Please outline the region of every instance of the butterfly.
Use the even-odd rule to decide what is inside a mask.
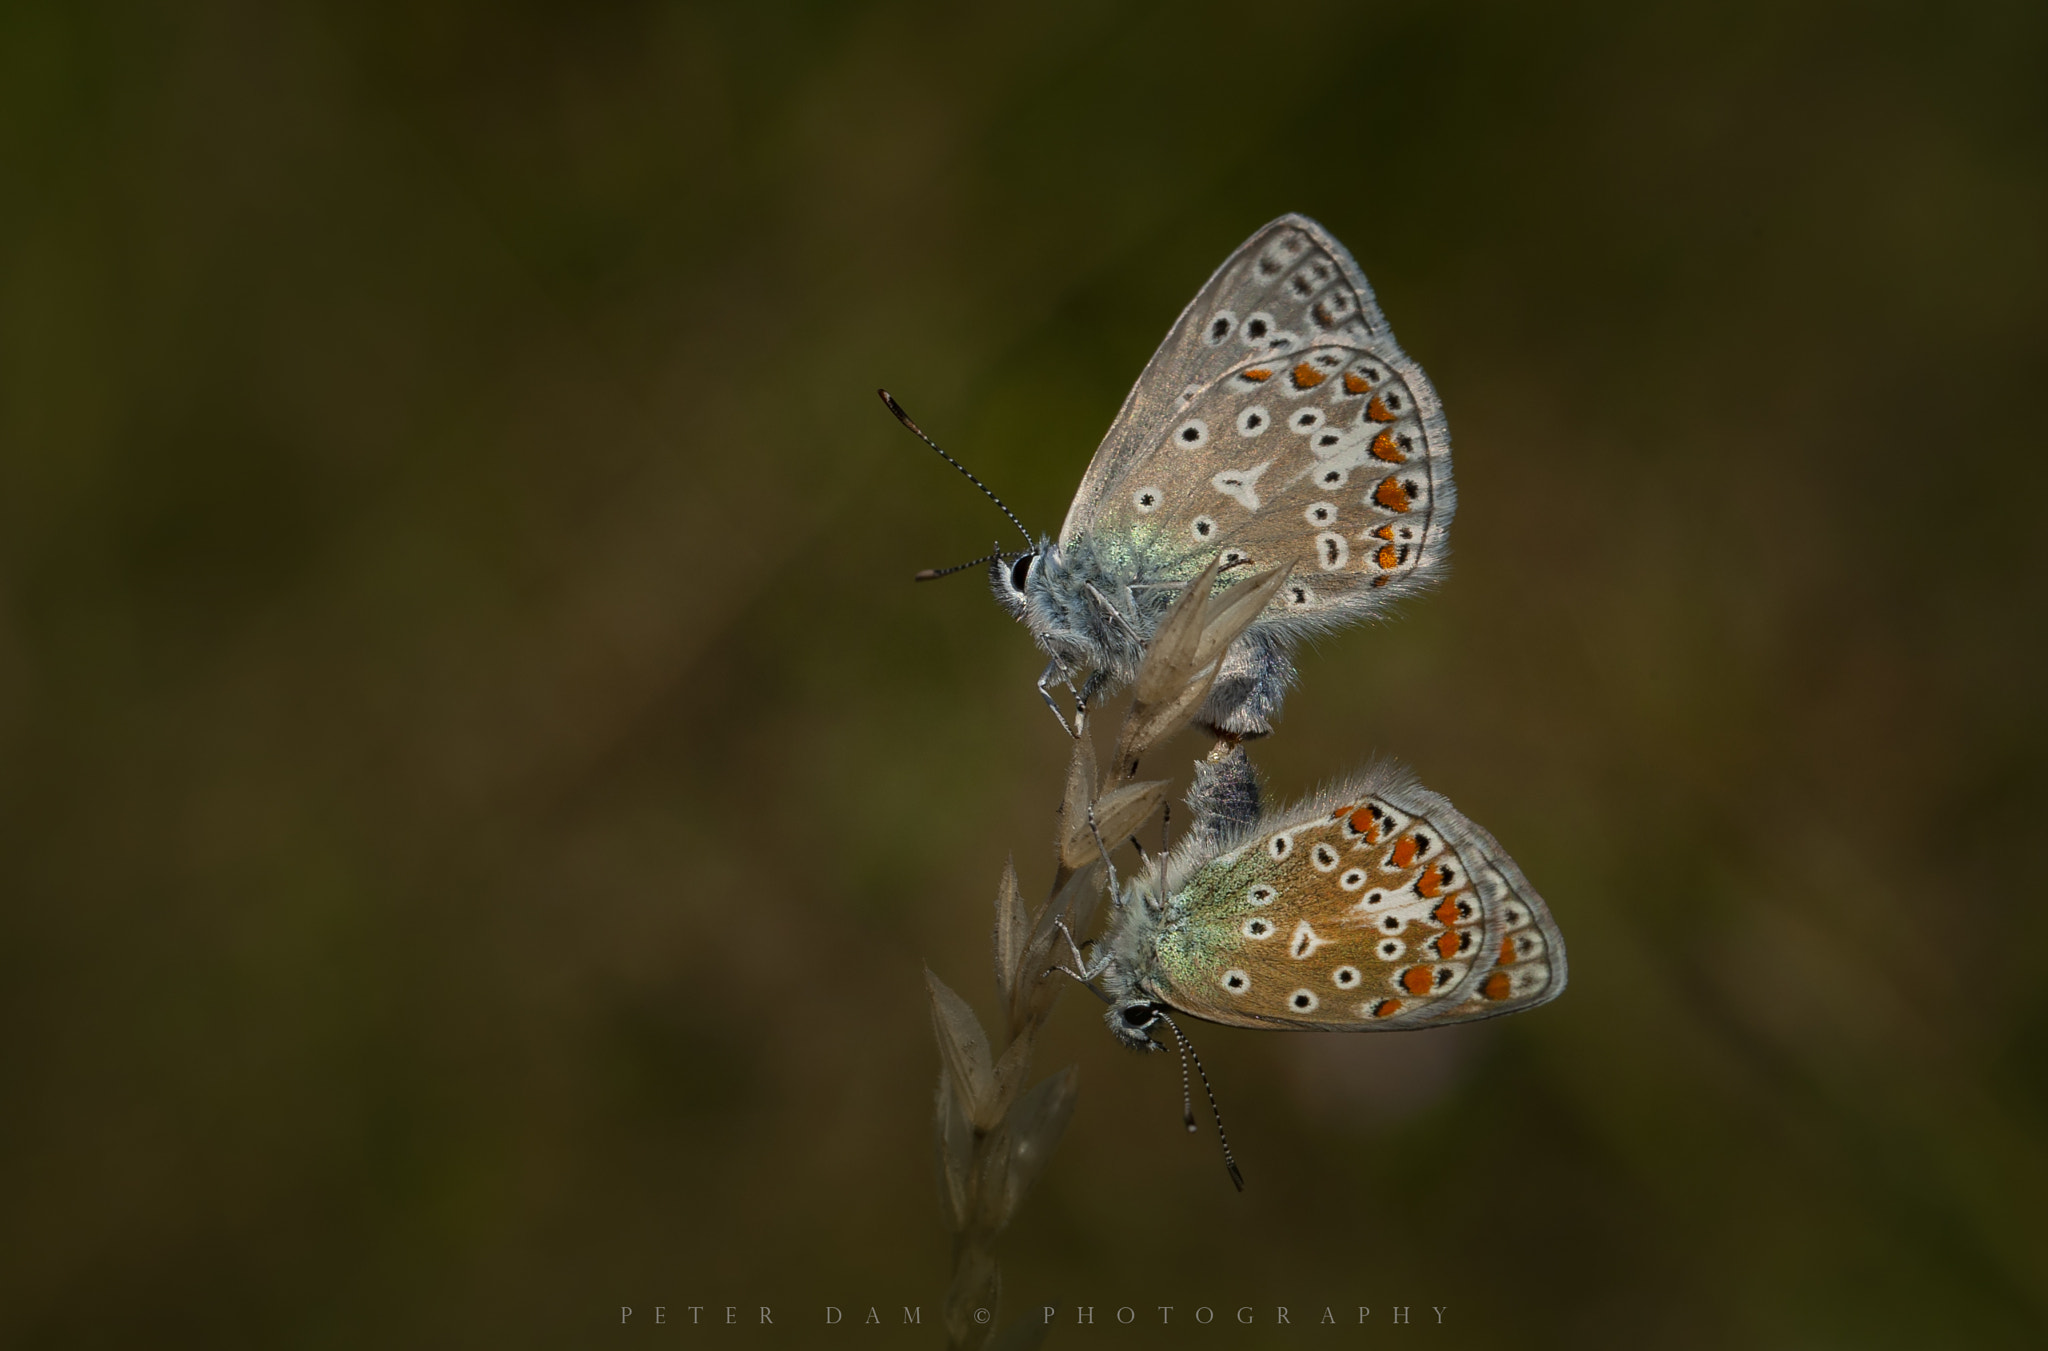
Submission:
[[[1114,897],[1114,911],[1090,965],[1076,949],[1074,975],[1106,996],[1110,1031],[1132,1048],[1158,1049],[1150,1031],[1172,1012],[1245,1027],[1347,1031],[1399,1030],[1473,1021],[1530,1009],[1557,997],[1567,985],[1567,960],[1562,936],[1539,895],[1494,838],[1392,761],[1384,763],[1290,808],[1202,824]]]
[[[1340,243],[1312,219],[1288,214],[1263,227],[1233,253],[1187,306],[1133,387],[1090,464],[1056,540],[1042,537],[1024,553],[992,555],[989,579],[997,597],[1051,658],[1037,684],[1050,705],[1053,684],[1074,688],[1081,710],[1110,687],[1132,679],[1160,617],[1181,589],[1222,552],[1221,585],[1280,566],[1291,573],[1275,599],[1227,653],[1199,721],[1216,734],[1245,737],[1267,734],[1295,673],[1288,652],[1297,639],[1386,613],[1393,601],[1433,584],[1441,570],[1455,501],[1447,427],[1428,377],[1398,347],[1361,270]]]

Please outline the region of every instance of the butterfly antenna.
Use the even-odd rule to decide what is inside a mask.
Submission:
[[[914,574],[913,580],[921,582],[935,579],[996,561],[1004,556],[998,547],[990,554],[961,564],[939,569],[924,569]]]
[[[1185,1063],[1191,1057],[1203,1085],[1216,1125],[1226,1168],[1237,1190],[1242,1192],[1245,1184],[1231,1151],[1212,1087],[1198,1054],[1171,1018],[1162,1011],[1159,1016],[1168,1025],[1181,1049],[1183,1056],[1184,1098],[1185,1118],[1190,1131],[1196,1129],[1186,1080]]]
[[[1188,1133],[1195,1133],[1198,1128],[1192,1105],[1190,1076],[1189,1071],[1188,1045],[1179,1033],[1178,1029],[1174,1028],[1179,1057],[1183,1083],[1183,1096],[1184,1122]]]
[[[1005,503],[974,474],[940,447],[909,416],[886,389],[878,389],[878,395],[898,421],[961,473],[1002,510],[1024,537],[1027,551],[1036,547],[1030,532]]]

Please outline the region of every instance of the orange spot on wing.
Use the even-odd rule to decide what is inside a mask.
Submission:
[[[1416,891],[1425,898],[1434,898],[1441,894],[1444,879],[1442,867],[1439,866],[1426,871],[1416,884]]]
[[[1372,1010],[1372,1016],[1376,1018],[1383,1018],[1391,1016],[1399,1011],[1404,1006],[1402,1001],[1395,999],[1387,999],[1379,1002]]]
[[[1481,992],[1486,999],[1498,1001],[1507,998],[1512,988],[1512,981],[1506,972],[1494,971],[1484,982]]]
[[[1366,418],[1376,422],[1392,422],[1397,420],[1397,415],[1387,409],[1382,396],[1376,396],[1369,403],[1366,412]]]
[[[1441,925],[1452,926],[1461,917],[1456,897],[1446,897],[1432,913],[1433,918]]]
[[[1351,813],[1350,826],[1353,831],[1362,834],[1370,834],[1376,827],[1368,807],[1360,806]]]
[[[1381,575],[1373,578],[1372,583],[1373,587],[1382,587],[1386,585],[1389,578],[1385,575]]]
[[[1394,538],[1393,527],[1389,524],[1377,528],[1370,533],[1375,537],[1391,542]]]
[[[1404,869],[1412,865],[1418,852],[1418,845],[1412,835],[1405,835],[1398,840],[1391,851],[1390,861],[1395,868]]]
[[[1400,984],[1412,995],[1422,995],[1428,993],[1434,986],[1434,977],[1430,968],[1419,966],[1408,969],[1400,975]]]
[[[1405,463],[1406,457],[1400,447],[1399,439],[1391,428],[1378,434],[1371,443],[1369,448],[1372,455],[1380,460],[1393,463]]]
[[[1292,372],[1292,379],[1295,386],[1301,389],[1310,389],[1322,383],[1328,377],[1308,363],[1304,362],[1297,365]]]
[[[1273,373],[1269,368],[1253,368],[1242,372],[1243,378],[1253,382],[1262,382],[1270,378]]]
[[[1356,372],[1348,372],[1344,377],[1344,384],[1347,391],[1352,394],[1361,394],[1370,389],[1370,382]]]
[[[1513,963],[1517,960],[1517,956],[1513,939],[1511,937],[1503,941],[1499,961],[1499,965],[1508,965]]]
[[[1447,960],[1455,956],[1460,949],[1460,938],[1457,933],[1447,930],[1436,938],[1435,945],[1440,956]]]
[[[1374,500],[1384,507],[1399,512],[1407,512],[1410,508],[1410,499],[1406,489],[1394,477],[1388,477],[1374,490]]]
[[[1375,554],[1375,560],[1381,569],[1392,570],[1398,563],[1398,554],[1396,548],[1391,544],[1385,544]]]

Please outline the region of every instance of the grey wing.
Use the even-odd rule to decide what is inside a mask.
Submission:
[[[1118,543],[1150,582],[1185,581],[1221,550],[1226,568],[1288,568],[1291,574],[1268,617],[1281,633],[1314,631],[1359,618],[1434,582],[1445,554],[1455,501],[1449,450],[1428,384],[1409,362],[1406,374],[1384,347],[1320,341],[1280,354],[1244,358],[1198,392],[1159,437],[1159,444],[1098,504],[1085,534]]]
[[[1345,345],[1379,354],[1414,390],[1433,441],[1448,450],[1448,438],[1433,390],[1419,369],[1400,352],[1362,272],[1343,246],[1315,221],[1290,213],[1254,232],[1216,271],[1182,313],[1132,389],[1089,466],[1059,536],[1064,545],[1089,528],[1121,482],[1160,448],[1170,428],[1203,390],[1252,357],[1281,358],[1317,345]]]

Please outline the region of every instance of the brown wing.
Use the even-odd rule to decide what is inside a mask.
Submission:
[[[1385,766],[1344,789],[1263,823],[1258,834],[1227,853],[1201,863],[1179,882],[1157,938],[1151,981],[1159,998],[1198,1017],[1237,1025],[1355,1030],[1402,1028],[1496,1016],[1545,1002],[1562,991],[1566,974],[1563,942],[1541,900],[1499,846],[1440,797]]]

